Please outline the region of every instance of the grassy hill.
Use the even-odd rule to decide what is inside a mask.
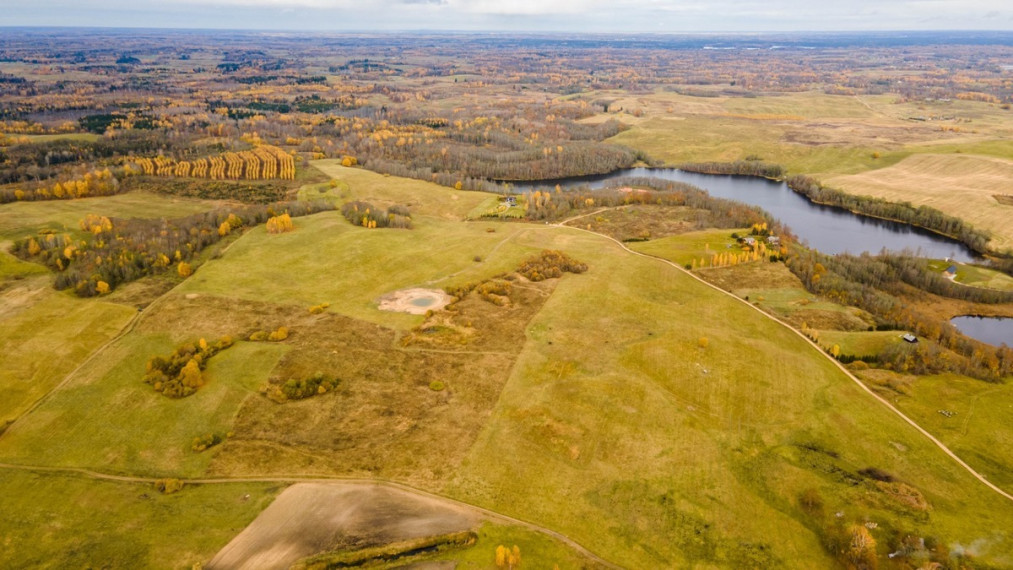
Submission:
[[[611,562],[628,567],[833,567],[832,549],[853,524],[869,530],[882,560],[909,536],[925,537],[955,552],[973,544],[976,558],[1001,567],[1013,546],[1013,505],[983,486],[921,435],[860,389],[822,354],[783,326],[660,260],[639,256],[594,233],[544,224],[465,222],[464,217],[489,198],[326,163],[321,168],[341,181],[323,194],[412,208],[415,230],[369,230],[351,225],[334,211],[296,219],[294,232],[275,236],[255,227],[142,312],[135,326],[86,364],[38,408],[0,436],[0,463],[71,468],[147,477],[371,477],[401,481],[558,531]],[[191,487],[148,504],[141,489],[65,476],[74,500],[50,501],[54,479],[4,472],[4,533],[21,552],[32,551],[32,534],[13,529],[49,517],[67,525],[44,536],[44,548],[81,552],[69,561],[121,560],[135,552],[152,566],[178,567],[207,559],[256,514],[229,486]],[[56,323],[53,330],[8,326],[53,311],[77,324],[104,323],[63,365],[39,372],[39,387],[52,387],[125,324],[135,308],[54,293],[36,278],[19,315],[3,316],[5,351],[78,338],[72,327]],[[536,283],[515,279],[508,302],[498,306],[472,294],[458,304],[452,317],[386,313],[375,308],[378,296],[399,288],[458,286],[494,278],[543,249],[559,250],[588,265],[588,271]],[[141,381],[149,357],[168,354],[179,343],[229,334],[240,341],[208,362],[205,386],[187,399],[169,400]],[[260,393],[269,383],[305,377],[318,369],[336,375],[338,388],[303,400],[277,403]],[[174,533],[178,548],[167,553],[154,536],[196,519],[209,528],[202,534]],[[77,532],[96,520],[124,534],[121,548]],[[222,444],[196,453],[193,438],[209,433],[233,432]],[[288,327],[291,335],[278,342],[249,342],[250,333]],[[277,490],[275,485],[247,484],[258,508]],[[0,376],[3,390],[12,391],[20,377]],[[81,512],[89,504],[104,504],[91,520]],[[221,516],[202,516],[219,504]],[[322,314],[308,309],[329,302]]]

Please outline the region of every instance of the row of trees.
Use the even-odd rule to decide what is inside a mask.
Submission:
[[[120,179],[108,168],[100,170],[94,170],[86,173],[82,176],[57,182],[51,185],[41,184],[34,187],[17,187],[0,189],[0,203],[7,203],[17,201],[57,200],[112,195],[120,191]],[[125,175],[121,169],[120,176]]]
[[[115,219],[88,224],[90,234],[83,239],[74,239],[68,234],[48,233],[15,241],[11,251],[21,258],[41,262],[58,272],[54,285],[57,289],[72,289],[77,295],[85,297],[103,294],[114,289],[120,284],[175,267],[184,278],[191,271],[189,263],[200,251],[223,238],[235,229],[257,225],[277,215],[301,216],[335,208],[329,201],[304,202],[299,201],[269,205],[223,208],[174,219]]]
[[[808,176],[796,175],[787,179],[788,186],[793,190],[804,195],[814,202],[841,208],[864,215],[897,221],[924,228],[960,241],[976,252],[987,253],[990,237],[989,232],[974,228],[964,221],[927,206],[914,207],[909,203],[897,203],[878,198],[854,195],[823,186],[818,180]]]
[[[780,179],[785,172],[782,166],[764,162],[760,160],[742,160],[731,162],[718,162],[686,163],[680,164],[678,168],[685,171],[709,174],[718,174],[742,176],[752,176],[773,179]]]
[[[206,178],[217,180],[229,179],[242,180],[295,179],[295,157],[276,146],[262,145],[252,150],[236,152],[229,152],[191,161],[177,160],[171,157],[159,156],[152,158],[138,158],[134,161],[144,174],[156,176]]]

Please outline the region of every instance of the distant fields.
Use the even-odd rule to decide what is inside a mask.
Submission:
[[[1001,250],[1013,248],[1012,207],[999,205],[991,195],[1010,193],[1007,182],[1013,174],[1012,152],[1013,114],[992,104],[956,100],[901,102],[894,96],[870,96],[854,97],[804,93],[755,98],[697,97],[655,92],[649,95],[617,99],[612,114],[632,127],[609,140],[642,150],[669,165],[701,161],[733,161],[752,157],[783,165],[790,174],[809,174],[850,193],[932,206],[994,233],[993,246]],[[601,114],[590,121],[604,120]]]

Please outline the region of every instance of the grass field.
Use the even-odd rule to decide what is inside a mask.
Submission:
[[[362,200],[385,208],[395,204],[408,206],[414,218],[417,215],[456,220],[463,220],[477,207],[489,199],[490,194],[470,191],[459,191],[428,182],[382,175],[360,168],[343,167],[338,160],[311,161],[312,166],[348,187],[350,200]]]
[[[942,273],[952,265],[956,265],[957,270],[954,279],[958,283],[970,286],[988,288],[1003,291],[1013,291],[1013,278],[1001,272],[985,268],[967,264],[948,262],[941,260],[929,261],[930,267],[936,271]]]
[[[919,377],[903,375],[883,370],[868,370],[859,374],[869,385],[875,387],[903,411],[938,437],[949,447],[996,484],[1008,489],[1013,487],[1013,427],[1008,420],[1013,411],[1013,386],[1006,384],[992,384],[953,374]],[[940,410],[952,412],[952,416],[943,415]]]
[[[912,156],[889,168],[855,175],[828,178],[826,184],[854,194],[869,195],[900,202],[909,202],[916,206],[927,205],[968,221],[976,227],[990,231],[993,236],[992,247],[1001,250],[1013,249],[1013,207],[998,203],[992,195],[1010,193],[1010,181],[1013,177],[1013,161],[979,156],[921,154]]]
[[[681,265],[691,264],[695,260],[705,259],[709,264],[712,254],[732,251],[738,254],[742,251],[735,240],[730,237],[732,233],[748,234],[748,229],[715,229],[697,231],[631,244],[631,248],[641,252],[667,259]]]
[[[171,197],[145,192],[130,192],[116,196],[33,202],[18,202],[0,205],[0,240],[15,240],[36,233],[42,229],[74,233],[80,231],[79,223],[89,212],[110,217],[132,218],[179,217],[212,209],[221,202]]]
[[[17,417],[36,401],[51,390],[94,351],[118,333],[136,312],[133,308],[94,300],[81,300],[50,290],[47,279],[43,281],[25,282],[0,293],[4,311],[0,312],[0,346],[4,347],[4,364],[0,369],[0,386],[3,386],[4,396],[0,401],[0,426]]]
[[[836,345],[840,348],[840,353],[845,355],[860,356],[874,356],[890,345],[903,342],[901,338],[903,331],[865,331],[853,332],[829,330],[819,330],[819,344],[825,348],[829,349]]]
[[[998,502],[899,420],[874,403],[837,370],[793,334],[656,261],[633,257],[596,238],[579,236],[567,251],[596,260],[587,274],[564,280],[531,326],[529,338],[494,413],[450,490],[457,496],[558,529],[629,567],[653,567],[701,564],[760,566],[826,567],[830,564],[794,501],[804,488],[815,487],[823,494],[827,511],[876,521],[882,529],[919,528],[917,532],[941,533],[961,542],[989,535],[1013,515],[1013,507]],[[918,488],[934,507],[931,524],[915,513],[904,514],[865,482],[853,488],[837,477],[843,472],[871,466],[885,469]],[[812,456],[812,448],[831,450],[832,455]],[[994,546],[993,555],[1009,547],[1009,541]],[[530,493],[530,481],[539,481],[539,494]]]
[[[32,414],[31,421],[11,427],[0,443],[0,455],[3,461],[33,465],[86,467],[102,471],[154,477],[164,476],[191,477],[204,474],[217,449],[196,453],[191,448],[194,438],[208,434],[229,432],[242,399],[255,393],[284,351],[284,346],[264,343],[240,343],[214,357],[208,365],[206,385],[191,397],[175,400],[164,397],[142,382],[146,359],[156,355],[168,355],[176,345],[169,337],[132,333],[113,345],[86,367],[68,384]]]
[[[485,523],[477,531],[478,538],[475,545],[462,551],[455,551],[424,558],[426,560],[456,562],[455,568],[462,570],[478,570],[494,567],[496,547],[500,545],[510,548],[516,545],[520,550],[522,567],[551,569],[557,567],[561,570],[593,569],[599,566],[560,542],[543,534],[520,527],[503,524]],[[400,566],[390,565],[391,570]]]
[[[386,293],[408,287],[438,288],[479,280],[514,268],[525,257],[538,251],[537,244],[519,246],[514,234],[525,231],[523,227],[490,222],[454,223],[416,216],[413,230],[383,229],[369,230],[352,225],[336,211],[295,219],[296,231],[286,234],[269,236],[263,228],[253,229],[231,247],[227,256],[209,262],[179,288],[182,293],[203,293],[251,300],[311,306],[326,302],[331,304],[330,310],[359,319],[400,328],[415,326],[421,317],[400,313],[381,312],[377,308],[377,299]]]
[[[980,559],[1002,565],[1013,544],[1013,505],[1000,501],[924,438],[863,392],[816,350],[779,324],[658,260],[633,255],[601,236],[571,228],[519,223],[461,221],[491,196],[380,175],[326,161],[315,164],[341,181],[324,195],[413,208],[413,230],[368,230],[351,225],[335,211],[295,219],[296,231],[274,236],[253,228],[147,311],[134,329],[83,368],[45,403],[0,437],[0,462],[72,467],[143,476],[315,474],[392,477],[559,531],[613,562],[629,567],[828,567],[835,564],[821,545],[837,521],[878,524],[872,532],[884,557],[905,534],[939,537],[947,544],[980,544]],[[179,532],[180,552],[169,555],[151,545],[156,532],[167,532],[236,497],[208,485],[144,503],[107,495],[101,520],[141,529],[120,547],[93,534],[73,533],[82,517],[79,503],[27,502],[53,481],[31,488],[31,474],[0,480],[20,496],[0,500],[15,515],[0,523],[0,534],[25,541],[32,533],[11,527],[50,517],[67,525],[43,538],[56,549],[69,544],[66,565],[160,556],[155,565],[183,566],[207,559],[256,514],[244,504],[223,505],[201,538]],[[500,307],[473,297],[458,306],[463,337],[444,336],[428,317],[380,312],[374,302],[382,294],[409,286],[439,287],[489,279],[543,249],[559,249],[589,265],[588,272],[538,284],[518,283],[510,306]],[[209,362],[206,387],[186,399],[168,400],[140,381],[148,357],[167,354],[181,341],[274,328],[291,325],[292,336],[282,343],[240,342]],[[862,317],[812,298],[780,264],[754,263],[714,271],[735,293],[795,319],[823,313],[859,326]],[[553,562],[572,568],[583,563],[555,543],[518,530],[487,527],[477,547],[451,556],[467,568],[487,565],[496,543],[516,541],[535,568]],[[280,405],[256,393],[272,376],[308,372],[322,367],[342,380],[332,393]],[[632,247],[677,260],[730,239],[730,229],[634,243]],[[989,446],[1006,443],[982,432],[1003,416],[995,407],[985,422],[966,432],[966,449],[983,463]],[[894,489],[858,474],[869,467],[887,471],[931,505],[931,512],[905,502]],[[190,450],[195,436],[233,430],[235,437],[201,454]],[[62,342],[61,336],[24,328],[24,338],[3,340],[3,345]],[[70,478],[69,488],[83,497],[109,492],[102,483]],[[45,292],[71,305],[52,309],[64,315],[104,304]],[[40,295],[2,319],[24,319],[47,306]],[[822,499],[820,513],[800,507],[799,495],[813,489]],[[274,492],[269,486],[250,485],[253,502]],[[206,507],[186,501],[197,491],[206,493]],[[312,316],[309,306],[330,302],[329,312]],[[179,509],[175,516],[164,515],[160,500]],[[136,202],[116,207],[150,212]],[[925,403],[945,397],[927,390]],[[0,377],[5,390],[17,379]]]
[[[23,261],[5,251],[0,251],[0,281],[11,279],[17,279],[33,275],[47,274],[48,270],[43,265]]]
[[[197,563],[206,561],[273,500],[280,486],[264,483],[246,483],[186,487],[174,495],[161,495],[151,484],[92,480],[73,475],[22,472],[4,469],[0,473],[0,511],[6,513],[2,524],[4,545],[0,552],[0,566],[7,568],[121,568],[140,567],[158,569],[190,568]]]

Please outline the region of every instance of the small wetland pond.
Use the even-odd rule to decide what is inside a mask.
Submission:
[[[996,346],[1003,344],[1013,347],[1013,318],[1009,317],[958,316],[949,321],[959,329],[961,333],[986,343]]]

